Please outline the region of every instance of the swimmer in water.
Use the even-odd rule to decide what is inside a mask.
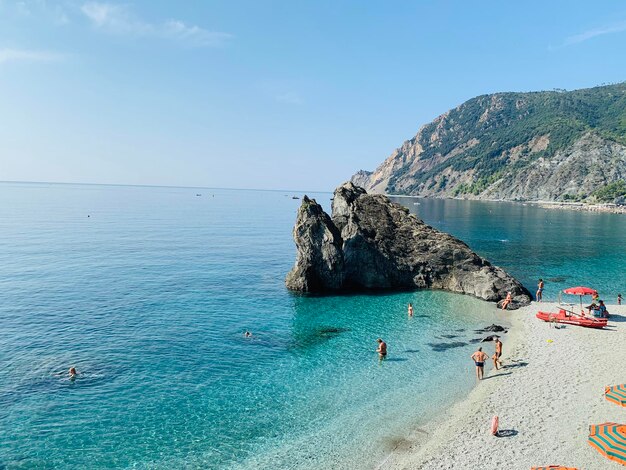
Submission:
[[[412,303],[409,303],[408,306],[408,313],[409,317],[413,317],[414,312],[413,308]]]
[[[248,338],[252,336],[252,333],[248,331],[245,331],[244,336],[244,337]]]
[[[78,374],[75,367],[71,367],[68,372],[70,380],[71,380],[75,379]]]
[[[380,338],[379,339],[378,337],[377,342],[379,345],[376,351],[379,355],[379,358],[382,360],[386,357],[387,353],[387,346],[385,342]]]

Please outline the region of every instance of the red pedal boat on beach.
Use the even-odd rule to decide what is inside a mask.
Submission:
[[[608,320],[605,318],[584,317],[578,314],[562,309],[560,309],[558,313],[542,312],[541,311],[536,314],[536,317],[544,321],[575,325],[591,328],[603,328],[607,326]]]

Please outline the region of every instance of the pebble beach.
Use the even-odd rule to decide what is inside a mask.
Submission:
[[[487,362],[485,379],[478,383],[466,399],[451,406],[448,412],[427,427],[417,430],[378,467],[382,470],[421,469],[529,469],[534,466],[559,465],[588,470],[622,468],[619,464],[606,459],[587,443],[589,425],[607,422],[626,423],[626,410],[604,399],[604,387],[626,382],[626,347],[626,306],[609,305],[610,318],[607,329],[599,330],[568,325],[556,328],[535,318],[536,311],[558,311],[557,303],[535,303],[511,313],[513,328],[504,345],[503,368],[496,372],[491,361]],[[489,431],[493,416],[499,416],[500,437],[492,436]],[[490,344],[485,349],[489,353],[494,347]]]

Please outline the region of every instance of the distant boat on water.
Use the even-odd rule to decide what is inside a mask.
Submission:
[[[292,199],[300,199],[300,198],[296,196],[292,196]]]

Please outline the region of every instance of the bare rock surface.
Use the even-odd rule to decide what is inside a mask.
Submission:
[[[297,250],[296,262],[286,279],[287,288],[295,291],[316,293],[374,289],[438,289],[467,294],[489,301],[497,302],[506,297],[507,291],[512,293],[513,301],[509,308],[517,308],[531,302],[530,293],[514,278],[475,253],[463,242],[426,224],[401,205],[391,202],[386,196],[379,194],[367,194],[364,189],[348,182],[335,189],[331,218],[316,201],[304,196],[293,232]]]

